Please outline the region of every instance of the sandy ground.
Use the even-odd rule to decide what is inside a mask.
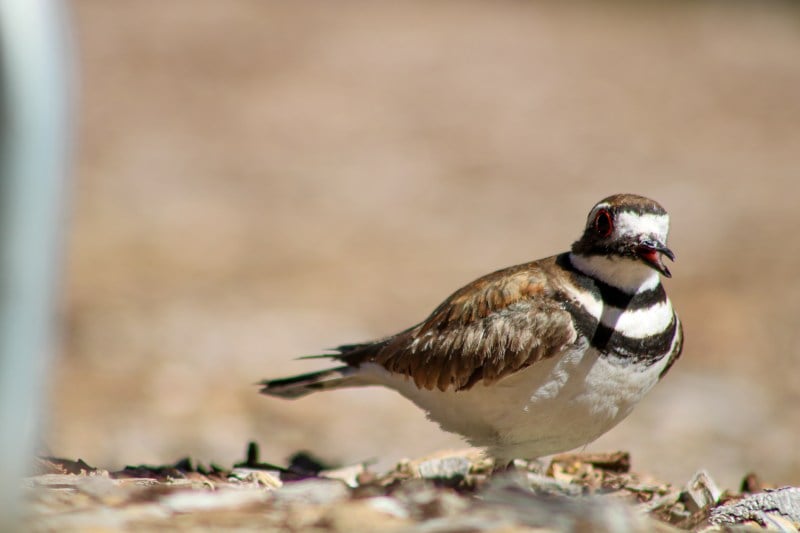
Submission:
[[[280,460],[296,449],[308,449],[328,460],[347,464],[375,457],[386,463],[461,443],[425,420],[420,411],[389,391],[342,391],[289,403],[259,396],[252,383],[262,378],[315,369],[323,363],[292,360],[325,348],[393,333],[423,318],[454,289],[490,270],[563,251],[579,235],[587,210],[599,199],[615,192],[635,192],[657,198],[673,216],[671,245],[679,257],[667,286],[686,327],[686,348],[682,360],[629,419],[587,449],[632,451],[635,468],[678,483],[705,466],[725,486],[735,486],[746,471],[755,470],[774,483],[800,483],[800,387],[796,367],[800,351],[800,217],[797,198],[800,173],[800,12],[788,3],[730,3],[336,2],[293,2],[192,0],[119,2],[72,0],[81,90],[71,225],[68,231],[61,353],[54,371],[47,440],[51,452],[112,469],[128,463],[168,462],[189,454],[203,461],[235,461],[249,438],[261,442],[263,456]]]

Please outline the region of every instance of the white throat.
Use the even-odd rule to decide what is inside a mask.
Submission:
[[[658,272],[652,268],[635,259],[600,256],[596,255],[586,256],[580,254],[570,253],[570,260],[575,268],[588,275],[629,294],[633,294],[652,289],[658,286],[660,280]]]

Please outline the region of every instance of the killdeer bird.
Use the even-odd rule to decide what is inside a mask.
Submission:
[[[422,322],[396,334],[375,341],[339,346],[332,355],[321,355],[342,363],[335,368],[261,383],[263,394],[293,399],[316,391],[359,386],[380,385],[393,389],[418,405],[445,430],[462,435],[472,445],[482,447],[500,464],[517,458],[530,459],[578,448],[594,440],[619,423],[672,366],[682,351],[682,328],[658,276],[671,277],[662,257],[675,258],[666,244],[670,219],[666,211],[653,200],[628,193],[608,197],[591,208],[584,231],[569,252],[505,269],[484,276],[453,293]]]

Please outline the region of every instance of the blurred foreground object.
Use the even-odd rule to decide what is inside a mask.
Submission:
[[[0,0],[0,66],[1,72],[0,109],[0,481],[0,527],[6,526],[15,518],[7,511],[16,509],[19,480],[28,468],[38,435],[45,375],[53,346],[54,290],[60,265],[60,244],[63,214],[63,194],[68,158],[68,96],[64,5],[55,0]]]

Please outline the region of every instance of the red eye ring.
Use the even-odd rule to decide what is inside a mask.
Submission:
[[[601,209],[597,214],[594,223],[596,232],[603,238],[609,237],[613,231],[613,222],[612,217],[609,211],[605,209]]]

